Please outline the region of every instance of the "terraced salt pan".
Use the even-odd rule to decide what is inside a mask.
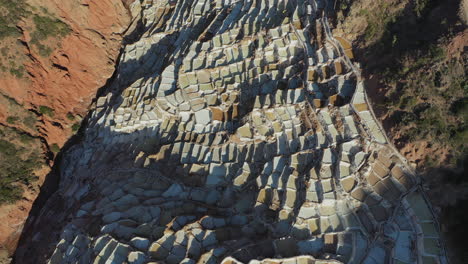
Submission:
[[[446,263],[445,255],[431,211],[412,171],[388,143],[368,104],[358,70],[349,60],[349,47],[345,49],[331,36],[322,12],[325,1],[184,1],[145,1],[142,13],[146,24],[141,39],[126,46],[115,78],[108,88],[107,95],[99,98],[89,120],[84,140],[65,153],[60,191],[70,207],[66,210],[67,220],[57,227],[60,237],[49,257],[49,263],[240,263]]]

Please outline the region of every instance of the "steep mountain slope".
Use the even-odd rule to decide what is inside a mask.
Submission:
[[[336,34],[353,40],[357,57],[361,63],[369,86],[369,90],[378,115],[395,144],[410,161],[421,170],[439,166],[455,167],[466,157],[466,103],[467,91],[466,72],[468,36],[467,24],[463,21],[467,16],[463,8],[462,1],[456,0],[445,1],[437,0],[399,1],[370,1],[366,0],[350,1],[343,0],[337,18]],[[437,157],[430,154],[437,151]]]
[[[462,227],[468,219],[468,211],[464,210],[468,205],[468,180],[466,171],[468,138],[467,119],[468,83],[467,79],[468,61],[468,1],[450,0],[387,1],[343,0],[336,3],[337,10],[335,34],[352,40],[357,60],[361,63],[368,93],[375,111],[395,145],[422,177],[430,199],[441,221],[443,233],[448,242],[448,246],[451,263],[465,263],[468,256],[463,241],[468,234],[468,230]]]
[[[326,14],[331,11],[329,3],[322,1],[137,1],[131,9],[140,16],[129,35],[115,75],[106,86],[86,120],[82,139],[63,152],[63,159],[57,166],[61,184],[37,215],[30,217],[15,256],[15,263],[235,263],[256,260],[263,263],[417,263],[446,263],[444,246],[439,237],[438,226],[414,172],[387,139],[369,104],[358,65],[351,63],[352,48],[345,39],[333,37]]]
[[[78,130],[82,119],[86,114],[89,106],[97,91],[112,75],[121,46],[122,34],[131,22],[128,11],[120,1],[24,0],[0,0],[0,188],[0,259],[13,253],[23,225],[46,177],[53,162],[54,157],[68,138]]]

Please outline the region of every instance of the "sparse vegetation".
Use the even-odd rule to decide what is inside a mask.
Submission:
[[[0,0],[0,53],[4,58],[15,58],[16,62],[16,53],[11,51],[11,42],[15,42],[14,40],[22,36],[22,32],[17,26],[18,22],[22,19],[30,16],[29,6],[25,2],[24,0],[13,1],[9,0]],[[3,64],[0,59],[0,70],[3,72],[8,72],[13,75],[19,78],[23,78],[25,71],[23,65],[15,66],[10,60],[7,64],[5,59]]]
[[[0,44],[0,53],[4,60],[0,60],[0,71],[9,73],[18,78],[24,78],[26,74],[23,64],[27,59],[26,55],[21,51],[23,44],[19,41],[22,34],[22,29],[17,25],[21,21],[27,25],[22,27],[27,31],[31,31],[31,46],[35,47],[36,52],[42,57],[49,57],[61,42],[55,40],[59,40],[65,36],[70,32],[69,26],[65,23],[58,19],[44,7],[38,8],[32,7],[24,0],[19,0],[15,1],[9,0],[0,0],[0,40],[2,40]],[[6,62],[6,58],[11,59],[11,61]],[[49,41],[54,37],[54,41]]]
[[[367,26],[365,32],[365,41],[371,42],[375,40],[384,34],[386,30],[386,26],[390,23],[395,22],[399,12],[391,12],[390,9],[391,5],[385,1],[381,4],[377,5],[377,8],[371,11],[367,10],[362,10],[361,14],[366,17],[367,22]]]
[[[6,122],[10,124],[14,124],[20,119],[17,117],[13,116],[8,116],[10,117],[7,117],[6,121],[8,121]]]
[[[75,120],[75,116],[71,113],[69,113],[71,112],[67,113],[67,119],[71,121],[74,121]]]
[[[363,8],[359,8],[355,6],[352,8],[354,2],[358,2],[360,1],[346,0],[336,0],[335,5],[336,15],[337,21],[343,22],[345,18],[349,15],[352,9],[356,12],[353,15],[366,21],[364,33],[361,36],[361,41],[366,42],[367,44],[375,42],[377,40],[386,33],[387,25],[395,21],[402,11],[397,8],[398,3],[394,1],[378,1],[372,2],[372,4]]]
[[[466,192],[468,181],[465,170],[468,154],[467,148],[468,142],[468,94],[467,67],[466,41],[461,32],[466,31],[466,25],[459,17],[460,0],[389,0],[383,1],[361,0],[339,0],[339,2],[352,3],[352,7],[345,5],[339,6],[342,16],[337,17],[338,26],[346,35],[354,38],[355,56],[362,66],[363,72],[368,81],[367,89],[377,115],[381,118],[390,137],[398,148],[417,166],[417,170],[423,177],[432,203],[441,209],[442,234],[449,243],[447,247],[452,263],[464,263],[466,252],[463,242],[466,234],[459,223],[468,218]]]
[[[20,0],[16,1],[8,0],[0,0],[0,39],[8,37],[17,37],[21,35],[20,30],[16,26],[18,22],[21,18],[29,15],[28,6],[24,1]]]
[[[53,144],[50,146],[50,150],[55,153],[58,153],[60,150],[60,146],[59,148],[58,144]]]
[[[72,125],[72,130],[73,132],[77,132],[79,130],[80,126],[80,124],[78,123],[76,123]]]
[[[431,1],[429,0],[416,0],[415,2],[414,9],[415,14],[416,12],[417,17],[421,17],[428,4]]]
[[[50,18],[52,17],[46,16],[34,15],[33,20],[35,24],[36,29],[32,35],[33,42],[37,41],[41,41],[46,39],[49,37],[63,37],[67,35],[70,31],[70,29],[67,24],[58,19]]]
[[[23,197],[23,190],[30,187],[30,185],[36,178],[33,172],[44,164],[45,158],[42,154],[42,143],[40,139],[33,136],[37,131],[35,127],[36,117],[33,113],[24,108],[24,106],[9,96],[0,93],[0,104],[7,109],[10,114],[6,119],[6,123],[15,126],[0,126],[0,205],[6,203],[11,203]]]
[[[39,55],[43,57],[47,57],[51,55],[53,51],[54,50],[50,47],[43,45],[39,43],[36,44],[36,45],[38,49],[39,53]]]
[[[36,124],[37,120],[36,114],[29,110],[25,108],[25,106],[19,103],[15,100],[9,96],[5,95],[0,92],[0,105],[7,109],[8,113],[4,123],[7,124],[14,125],[15,129],[22,130],[29,134],[36,134],[37,130]]]
[[[29,115],[25,118],[24,118],[23,122],[28,128],[35,129],[35,125],[37,121],[36,117],[33,115],[31,114]]]
[[[446,159],[440,157],[436,159],[422,157],[418,165],[422,167],[434,166],[441,162],[448,163],[454,166],[466,153],[467,134],[466,129],[466,114],[449,109],[463,109],[462,104],[466,98],[468,90],[466,86],[466,67],[463,67],[463,60],[450,59],[450,55],[446,51],[446,47],[455,34],[463,30],[463,26],[457,26],[457,6],[453,0],[447,2],[435,0],[395,1],[352,1],[354,10],[353,16],[358,21],[365,21],[364,29],[357,38],[359,59],[363,64],[364,72],[379,79],[379,87],[385,87],[387,96],[374,96],[376,110],[385,116],[387,129],[399,134],[396,144],[400,146],[421,141],[430,142],[431,147],[449,149]],[[350,8],[347,0],[342,0],[341,13]],[[339,22],[344,24],[344,18],[338,18]],[[434,14],[433,9],[439,10]],[[359,10],[360,5],[365,6]]]
[[[52,48],[40,42],[44,41],[50,37],[61,38],[69,34],[70,30],[69,26],[60,20],[58,19],[52,18],[48,15],[46,16],[34,15],[33,19],[35,26],[36,30],[31,34],[31,43],[35,45],[38,49],[40,55],[44,57],[50,56],[53,50]]]
[[[23,37],[23,30],[28,32],[31,37],[31,41],[27,43],[34,53],[44,57],[49,57],[53,51],[60,45],[60,40],[70,32],[68,25],[55,17],[53,13],[42,7],[31,7],[26,0],[0,0],[0,75],[9,74],[19,79],[28,77],[24,64],[29,60]],[[25,188],[29,188],[31,183],[35,178],[33,171],[44,163],[45,159],[42,153],[43,144],[40,139],[35,137],[37,133],[37,113],[28,110],[22,105],[5,95],[0,94],[0,104],[5,106],[10,116],[7,115],[5,124],[9,124],[13,126],[0,126],[0,204],[13,202],[21,198]],[[37,111],[44,116],[55,117],[54,109],[44,105],[38,107]],[[51,145],[51,151],[60,152],[58,145]],[[21,22],[21,28],[17,25]]]
[[[35,138],[27,134],[23,133],[20,136],[20,140],[23,144],[27,144],[31,143],[34,139]]]
[[[54,117],[54,113],[55,114],[53,109],[47,106],[40,106],[39,108],[39,112],[44,115],[46,115],[50,117]]]
[[[24,66],[23,67],[22,65],[17,68],[10,68],[10,73],[18,78],[23,78],[24,74],[25,71]]]
[[[452,157],[449,163],[455,166],[458,159],[466,155],[466,144],[468,137],[466,124],[468,117],[466,107],[467,93],[465,72],[456,61],[444,61],[446,54],[440,46],[431,45],[423,55],[408,57],[400,69],[394,69],[388,68],[383,74],[386,85],[393,88],[389,90],[385,107],[390,113],[391,120],[406,139],[410,142],[415,142],[421,140],[428,140],[434,144],[442,145],[451,149]],[[429,158],[425,158],[425,166],[441,165]]]
[[[7,131],[2,129],[0,132],[2,139],[0,139],[0,204],[11,203],[21,198],[23,193],[23,186],[31,183],[35,178],[33,171],[41,166],[41,157],[36,146],[27,148],[21,145],[15,144],[13,138],[19,136],[18,134],[13,131]],[[29,146],[34,139],[33,139],[26,141]],[[20,138],[24,138],[22,134]]]

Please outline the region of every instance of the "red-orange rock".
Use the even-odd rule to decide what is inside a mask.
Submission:
[[[28,73],[24,78],[20,79],[8,74],[0,76],[0,92],[14,99],[26,108],[39,109],[40,106],[46,106],[54,110],[53,118],[44,114],[38,131],[49,145],[55,144],[62,146],[72,134],[71,125],[75,122],[67,118],[68,113],[84,116],[87,112],[88,108],[98,89],[104,85],[114,72],[117,57],[121,46],[122,36],[130,23],[130,15],[122,1],[104,0],[97,1],[85,0],[80,1],[70,0],[31,0],[30,5],[43,8],[70,26],[72,32],[61,39],[60,46],[47,58],[35,53],[34,49],[24,48],[25,55],[30,59],[23,64]],[[12,205],[5,205],[0,207],[0,248],[7,248],[11,253],[15,248],[24,222],[38,193],[25,191],[25,198]],[[23,40],[27,42],[31,40],[28,30],[29,26],[21,26],[24,31]],[[6,117],[1,107],[0,122],[4,122]],[[127,6],[131,0],[123,0]],[[47,171],[39,174],[46,175]],[[24,21],[19,23],[28,23]]]

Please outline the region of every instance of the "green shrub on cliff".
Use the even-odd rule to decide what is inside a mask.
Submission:
[[[27,16],[31,13],[28,10],[28,6],[25,1],[19,0],[15,1],[9,0],[0,0],[0,40],[7,37],[11,37],[20,36],[20,30],[16,26],[16,25],[22,17]]]
[[[55,114],[53,109],[49,107],[45,106],[40,106],[39,108],[39,112],[44,115],[46,115],[50,117],[53,117],[54,115]]]
[[[24,147],[16,145],[6,140],[0,139],[0,204],[11,203],[21,198],[23,191],[23,186],[29,184],[34,178],[33,170],[39,167],[41,163],[38,154],[34,152],[28,153]]]
[[[69,34],[70,30],[69,26],[60,20],[46,16],[34,15],[33,19],[36,29],[31,35],[33,43],[38,43],[50,37],[63,37]]]

